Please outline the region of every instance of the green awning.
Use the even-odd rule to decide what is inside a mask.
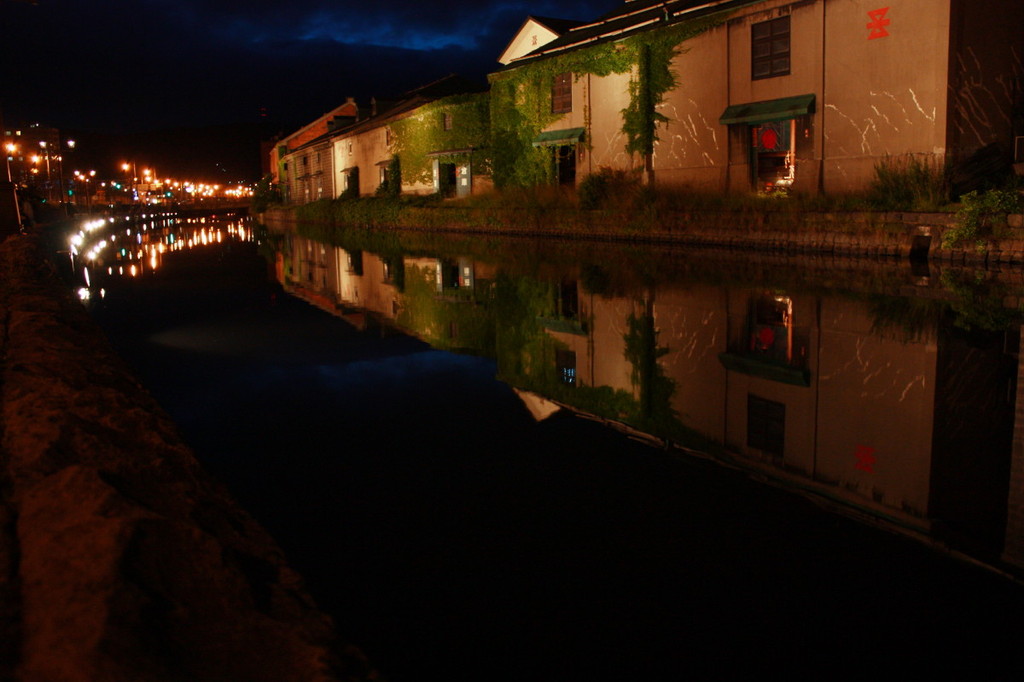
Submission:
[[[543,146],[553,146],[574,144],[580,142],[585,132],[585,127],[566,129],[542,132],[534,139],[532,144],[536,147]]]
[[[814,112],[815,94],[808,94],[799,96],[728,106],[719,119],[720,124],[729,125],[751,123],[763,123],[790,119]]]

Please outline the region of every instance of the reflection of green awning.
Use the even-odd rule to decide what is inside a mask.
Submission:
[[[578,321],[565,319],[549,318],[538,318],[538,320],[546,330],[577,335],[586,335],[586,331]]]
[[[534,139],[532,144],[536,147],[543,146],[550,146],[567,145],[579,143],[585,133],[585,127],[566,129],[542,132]]]
[[[790,119],[814,112],[815,94],[808,94],[799,96],[728,106],[719,119],[721,124],[730,125],[748,123],[763,123]]]
[[[758,358],[727,352],[723,352],[718,355],[721,364],[727,369],[751,376],[758,377],[781,383],[799,386],[810,386],[810,375],[809,371],[769,362]]]

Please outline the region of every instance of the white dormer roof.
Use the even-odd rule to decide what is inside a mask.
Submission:
[[[564,20],[551,19],[529,16],[497,60],[505,66],[514,60],[535,50],[551,42],[562,35],[570,24],[575,26],[580,22],[571,22]]]

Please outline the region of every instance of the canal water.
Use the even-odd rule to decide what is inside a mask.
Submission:
[[[116,347],[175,420],[201,460],[276,538],[343,635],[363,649],[388,680],[652,680],[722,678],[771,669],[814,680],[899,669],[957,671],[984,679],[1018,679],[1024,628],[1024,591],[1015,579],[1024,563],[1024,474],[1017,422],[1021,272],[970,271],[896,261],[838,260],[525,240],[354,233],[332,243],[265,231],[240,218],[154,219],[137,223],[101,223],[83,229],[66,262],[79,279],[79,293]]]

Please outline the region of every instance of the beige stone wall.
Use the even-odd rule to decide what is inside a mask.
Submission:
[[[833,0],[824,4],[827,42],[824,48],[825,81],[818,112],[824,155],[824,188],[826,192],[839,192],[859,189],[872,179],[875,163],[883,156],[916,155],[923,160],[944,161],[945,147],[950,12],[948,0],[894,0],[888,3],[886,37],[870,39],[868,11],[877,9],[877,4],[866,0]]]
[[[389,162],[393,155],[393,138],[386,123],[376,127],[334,139],[332,159],[334,166],[335,190],[334,197],[340,195],[345,189],[345,181],[342,176],[348,168],[359,167],[359,192],[361,196],[369,196],[374,194],[381,183],[381,168]],[[434,190],[431,182],[422,182],[407,185],[403,183],[402,192],[407,193],[429,193]]]
[[[326,141],[318,144],[311,151],[311,195],[314,200],[325,198],[331,198],[335,195],[332,152],[331,145]]]
[[[588,138],[591,149],[581,158],[577,169],[579,177],[598,171],[602,166],[619,169],[631,168],[633,161],[625,150],[626,139],[622,131],[621,110],[628,106],[630,74],[613,74],[605,77],[585,76],[574,88],[574,102],[578,89],[584,109],[576,119],[581,127],[589,120]]]
[[[337,138],[332,141],[332,154],[334,170],[334,177],[335,197],[340,196],[345,190],[347,186],[346,171],[357,165],[355,153],[355,147],[356,141],[354,135],[341,138]]]
[[[633,163],[625,149],[625,137],[622,132],[622,121],[621,112],[629,103],[629,74],[612,74],[605,77],[583,74],[573,79],[573,110],[564,114],[544,128],[544,132],[575,128],[586,128],[587,140],[578,148],[577,163],[577,180],[604,167],[619,169],[630,169]]]
[[[359,192],[361,196],[373,195],[380,184],[380,164],[388,162],[392,156],[387,125],[384,125],[335,139],[333,143],[335,167],[341,172],[352,167],[359,167]],[[344,184],[338,182],[339,193]]]
[[[668,123],[658,127],[654,155],[654,166],[657,182],[673,185],[684,185],[699,189],[718,190],[726,185],[729,156],[728,130],[717,121],[728,102],[728,88],[722,86],[727,82],[729,61],[727,27],[720,26],[685,43],[672,65],[678,76],[679,87],[668,94],[659,112],[669,119]]]

